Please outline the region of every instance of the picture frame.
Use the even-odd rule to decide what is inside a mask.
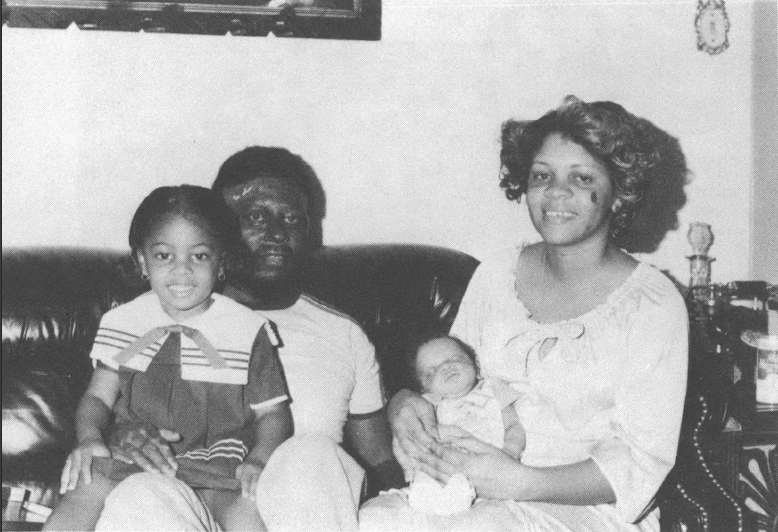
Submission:
[[[10,27],[64,29],[76,24],[81,30],[90,30],[217,35],[294,37],[359,40],[380,40],[381,18],[381,0],[150,0],[146,1],[122,0],[2,0],[3,25]]]

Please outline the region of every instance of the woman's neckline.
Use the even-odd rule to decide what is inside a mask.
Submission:
[[[533,314],[526,306],[520,297],[515,288],[518,278],[518,257],[521,252],[526,246],[531,244],[524,243],[518,246],[518,253],[513,257],[511,265],[510,286],[509,288],[521,310],[525,315],[526,319],[540,326],[556,326],[572,322],[584,322],[601,313],[611,308],[623,298],[644,274],[645,269],[649,267],[646,263],[638,261],[634,268],[619,286],[609,293],[604,301],[596,305],[587,311],[577,316],[560,320],[546,322],[535,319]]]

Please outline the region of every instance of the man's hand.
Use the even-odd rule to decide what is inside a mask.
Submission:
[[[427,452],[435,446],[438,437],[436,420],[433,405],[417,394],[408,390],[401,390],[392,399],[390,403],[388,413],[393,435],[393,450],[396,458],[404,470],[406,481],[410,482],[415,471],[419,466],[418,458],[422,453]]]
[[[150,426],[141,426],[130,429],[112,439],[119,442],[110,446],[114,458],[130,463],[134,463],[146,471],[151,472],[158,472],[174,477],[178,466],[169,444],[180,440],[181,436],[176,432],[164,429],[158,430]]]
[[[91,484],[92,480],[91,468],[93,457],[110,457],[111,453],[103,441],[91,440],[87,440],[82,442],[71,452],[66,461],[61,475],[60,490],[60,494],[74,490],[78,483],[79,477],[83,478],[84,484]]]
[[[242,496],[251,500],[255,500],[258,480],[263,469],[263,465],[258,460],[254,460],[249,457],[247,457],[245,461],[238,466],[236,470],[236,478],[241,481],[242,491]]]

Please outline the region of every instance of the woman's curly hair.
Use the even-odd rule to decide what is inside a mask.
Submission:
[[[509,200],[519,201],[527,189],[530,172],[534,157],[550,134],[558,133],[578,144],[603,163],[607,169],[621,204],[611,221],[611,236],[613,243],[629,252],[654,252],[667,232],[678,227],[678,212],[686,202],[684,187],[687,182],[688,168],[678,140],[645,119],[633,115],[617,104],[609,101],[586,103],[573,96],[567,96],[560,107],[533,121],[508,120],[502,126],[501,170],[500,184]]]

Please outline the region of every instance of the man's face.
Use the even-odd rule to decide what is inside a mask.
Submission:
[[[253,279],[262,281],[279,282],[293,279],[304,259],[307,251],[308,231],[307,199],[298,186],[285,180],[269,176],[257,178],[244,184],[226,188],[222,193],[225,200],[239,217],[243,240],[250,250],[252,255]]]

